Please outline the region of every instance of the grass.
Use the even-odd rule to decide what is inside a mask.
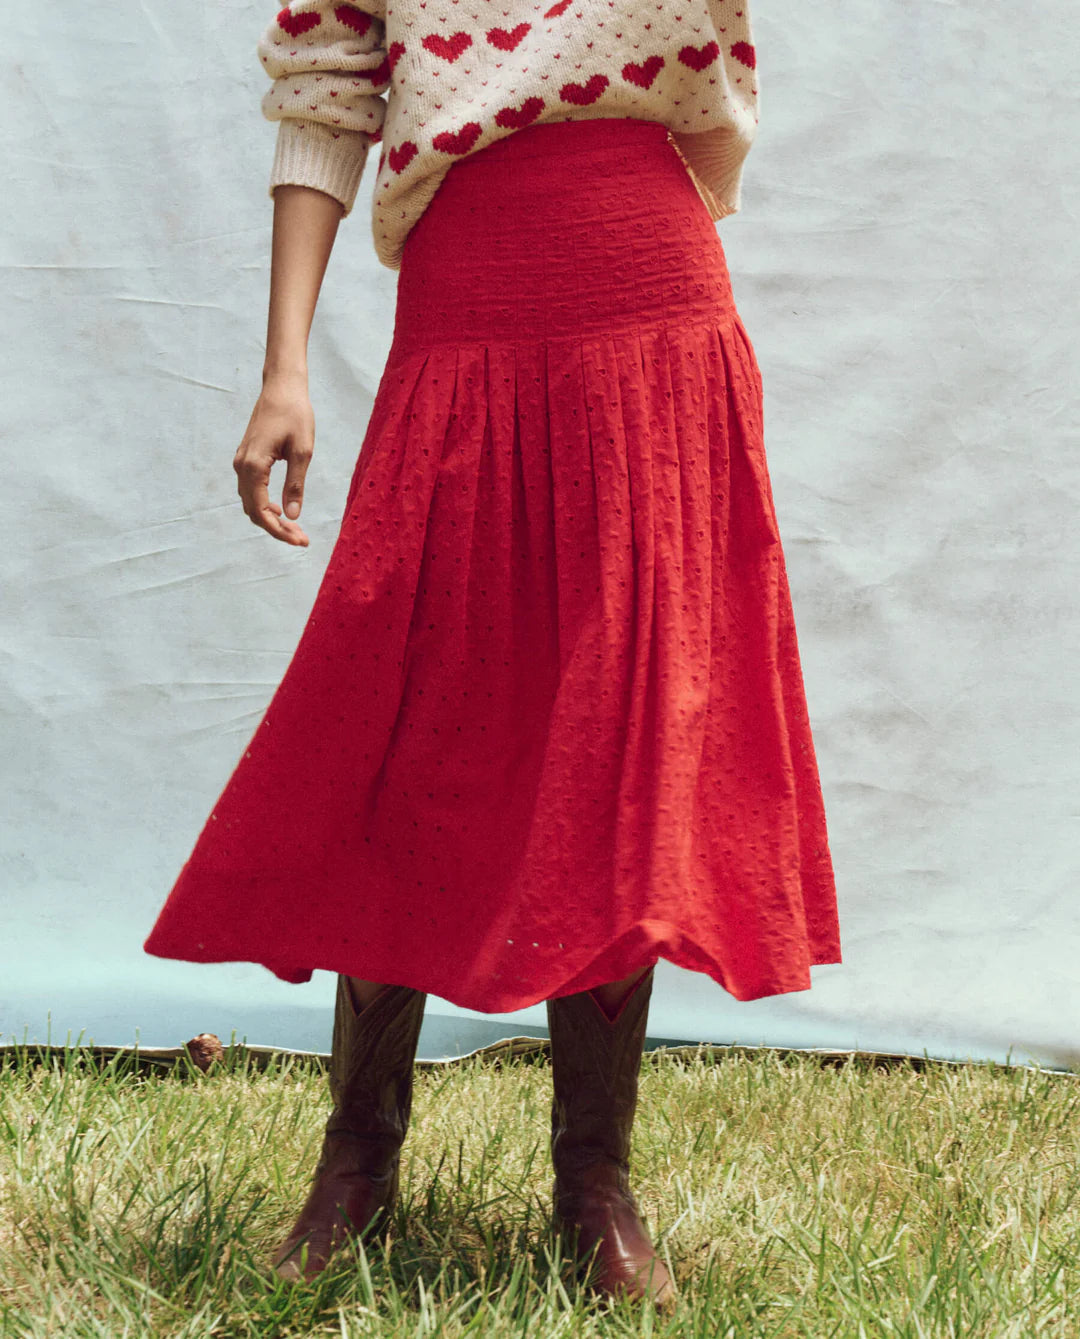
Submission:
[[[325,1077],[317,1062],[283,1055],[259,1071],[230,1050],[225,1066],[204,1074],[189,1063],[148,1075],[121,1054],[111,1060],[34,1063],[22,1052],[0,1070],[0,1336],[51,1336],[429,1336],[835,1336],[1080,1336],[1080,1087],[1071,1075],[1027,1067],[904,1063],[884,1070],[858,1057],[838,1065],[797,1052],[695,1053],[648,1052],[642,1070],[631,1176],[651,1230],[675,1273],[682,1300],[672,1317],[582,1294],[548,1227],[550,1074],[545,1053],[494,1064],[478,1055],[447,1066],[417,1065],[412,1126],[403,1153],[401,1197],[387,1247],[347,1248],[313,1285],[297,1288],[273,1278],[266,1263],[304,1201],[329,1106]]]

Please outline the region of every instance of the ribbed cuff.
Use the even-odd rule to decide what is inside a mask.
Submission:
[[[741,207],[741,189],[743,170],[741,162],[732,175],[724,182],[717,185],[715,189],[706,186],[692,169],[690,174],[701,196],[709,211],[711,219],[715,222],[739,211]]]
[[[345,218],[352,211],[369,148],[369,138],[362,132],[351,130],[332,131],[325,123],[308,121],[301,122],[291,118],[280,120],[269,184],[270,197],[277,185],[292,184],[307,186],[328,193],[342,204]]]
[[[690,175],[714,222],[738,211],[741,206],[741,190],[744,163],[753,140],[740,136],[734,128],[686,134],[672,132],[672,139]]]

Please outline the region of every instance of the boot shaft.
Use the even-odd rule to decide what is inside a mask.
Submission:
[[[632,1129],[637,1106],[638,1086],[654,972],[652,967],[631,990],[613,1022],[589,990],[547,1001],[552,1073],[551,1150],[557,1181],[579,1180],[585,1167],[607,1164],[619,1185],[627,1183]]]
[[[333,1109],[327,1123],[327,1133],[350,1133],[365,1139],[399,1145],[404,1140],[411,1114],[415,1055],[424,1014],[426,994],[406,986],[388,985],[359,1012],[347,976],[338,974],[329,1080]]]

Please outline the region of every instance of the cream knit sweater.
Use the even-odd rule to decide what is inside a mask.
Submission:
[[[330,193],[350,214],[371,144],[382,145],[374,187],[372,224],[376,255],[389,268],[399,270],[404,241],[453,162],[529,124],[580,118],[631,117],[663,122],[714,222],[739,209],[742,167],[756,132],[759,88],[747,0],[671,0],[640,5],[633,0],[506,0],[508,7],[486,0],[379,0],[292,0],[267,27],[256,48],[272,84],[261,101],[264,116],[280,123],[268,190],[292,182]]]

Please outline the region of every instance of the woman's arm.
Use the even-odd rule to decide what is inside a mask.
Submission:
[[[331,195],[307,186],[284,184],[275,189],[268,326],[262,389],[233,462],[246,516],[277,539],[305,547],[309,539],[296,521],[302,506],[305,476],[314,450],[314,416],[308,393],[307,344],[321,286],[343,212],[343,205]],[[283,459],[287,464],[281,506],[270,500],[269,491],[272,464]]]
[[[308,538],[297,522],[303,498],[305,476],[314,448],[314,418],[307,385],[307,343],[320,290],[340,221],[351,211],[370,146],[381,139],[390,71],[385,51],[385,0],[290,0],[265,29],[256,47],[263,70],[274,81],[262,99],[263,115],[280,124],[268,188],[274,202],[270,295],[263,387],[233,461],[245,512],[252,521],[283,542],[306,547]],[[281,506],[269,500],[271,466],[282,458],[287,465]]]
[[[319,190],[299,185],[279,185],[274,192],[272,249],[266,352],[263,373],[264,383],[278,371],[307,371],[307,343],[320,290],[342,216],[340,201]]]

